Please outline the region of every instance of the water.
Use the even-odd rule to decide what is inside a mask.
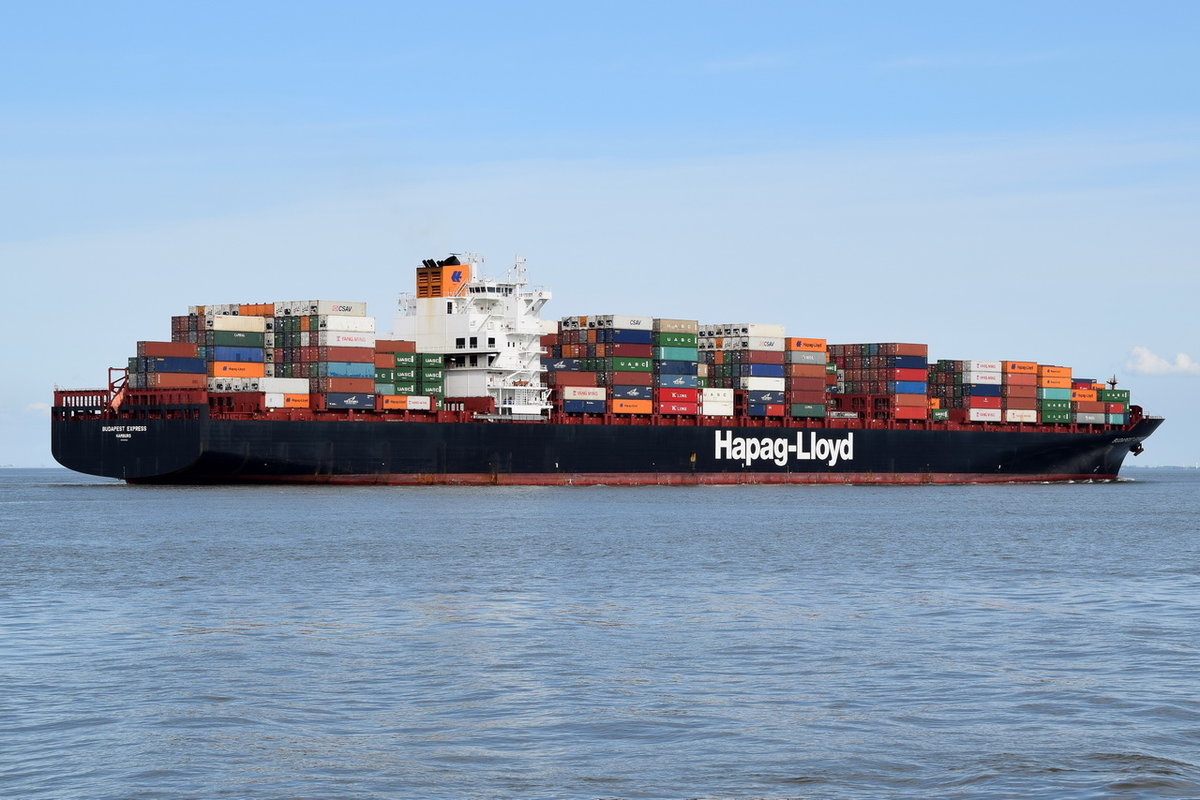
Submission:
[[[53,469],[0,471],[0,798],[109,798],[1130,798],[1200,797],[1200,470],[1139,470],[1135,480],[1110,485],[919,487],[497,488],[136,488]]]

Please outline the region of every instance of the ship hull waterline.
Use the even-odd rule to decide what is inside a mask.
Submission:
[[[600,425],[488,422],[406,422],[229,420],[204,418],[192,420],[63,420],[52,424],[52,450],[57,461],[71,470],[145,484],[222,484],[245,483],[444,485],[712,485],[737,484],[913,484],[1116,480],[1125,457],[1163,422],[1149,417],[1126,429],[1107,428],[1093,432],[1005,431],[981,429],[882,429]]]

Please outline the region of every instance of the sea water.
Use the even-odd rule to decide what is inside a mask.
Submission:
[[[53,470],[0,470],[0,798],[25,798],[1151,798],[1200,796],[1200,470],[1142,470],[1112,484],[873,487],[538,488],[140,487]]]

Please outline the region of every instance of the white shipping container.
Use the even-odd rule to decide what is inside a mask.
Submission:
[[[321,331],[316,335],[317,343],[309,346],[332,347],[374,347],[376,342],[376,335],[372,333],[367,333],[332,331]]]
[[[964,371],[962,374],[962,384],[1002,385],[1002,373],[990,371]]]
[[[562,386],[562,396],[564,400],[607,400],[607,389],[603,387]]]
[[[700,397],[702,402],[734,402],[734,390],[730,388],[709,387],[701,389]]]
[[[704,378],[708,377],[709,373],[709,364],[701,362],[697,364],[697,377]]]
[[[653,330],[653,318],[646,316],[614,315],[601,315],[588,318],[588,328],[607,328],[633,330],[644,330],[649,331]]]
[[[325,330],[351,332],[362,332],[375,333],[376,323],[375,317],[339,315],[326,315],[319,318],[318,325],[320,330]]]
[[[967,420],[973,422],[1002,422],[1002,411],[999,409],[967,409]]]
[[[785,358],[785,363],[792,364],[816,364],[823,365],[827,363],[827,355],[825,351],[793,351],[786,351]]]
[[[284,393],[276,392],[264,392],[264,406],[267,408],[281,408],[285,407]]]
[[[998,372],[1002,370],[1002,364],[998,361],[987,361],[969,360],[963,362],[963,370],[974,372]]]
[[[407,410],[418,410],[427,411],[432,410],[432,398],[428,396],[409,395],[407,402]]]
[[[701,403],[700,408],[700,414],[706,416],[726,416],[730,417],[734,416],[734,406],[733,402],[706,401]]]
[[[725,323],[725,324],[710,326],[719,331],[715,335],[722,336],[772,338],[784,338],[786,334],[784,325],[776,324],[748,323]]]
[[[653,320],[653,330],[657,332],[695,334],[698,330],[698,323],[694,320],[669,319],[665,318],[657,318]]]
[[[1078,424],[1105,424],[1106,420],[1104,413],[1091,413],[1079,412],[1074,415],[1074,421]]]
[[[236,331],[265,333],[266,317],[252,316],[212,315],[205,315],[206,329],[218,331]]]
[[[309,305],[312,310],[308,313],[314,313],[320,315],[340,315],[358,317],[366,316],[366,303],[323,300],[318,300]]]
[[[225,377],[221,378],[209,377],[207,381],[208,392],[256,392],[260,390],[260,382],[263,378]]]
[[[275,365],[272,361],[268,360],[264,365],[264,373],[266,377],[273,377],[275,373]]]
[[[275,348],[275,334],[269,330],[264,335],[264,348]]]
[[[1014,423],[1036,423],[1038,419],[1037,411],[1033,410],[1017,409],[1009,409],[1004,412],[1005,422]]]
[[[751,336],[746,339],[746,348],[752,350],[775,351],[784,351],[786,347],[784,337],[781,335],[777,337],[771,336]]]
[[[780,378],[766,377],[744,377],[740,379],[741,381],[741,388],[748,391],[784,391],[786,388],[786,379],[781,377]]]
[[[309,394],[309,378],[294,378],[272,377],[259,379],[259,386],[261,391],[270,393],[291,394]]]

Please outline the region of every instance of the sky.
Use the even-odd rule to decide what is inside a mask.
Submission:
[[[891,2],[427,3],[384,2],[24,3],[0,1],[0,341],[0,466],[50,466],[48,413],[54,387],[95,388],[145,340],[169,339],[169,318],[196,304],[311,299],[366,301],[385,332],[420,260],[472,251],[495,278],[522,256],[530,282],[554,292],[543,315],[626,314],[785,325],[789,334],[842,342],[927,342],[931,358],[1028,360],[1072,366],[1078,376],[1117,379],[1149,413],[1168,417],[1134,465],[1200,465],[1200,85],[1200,3]]]

